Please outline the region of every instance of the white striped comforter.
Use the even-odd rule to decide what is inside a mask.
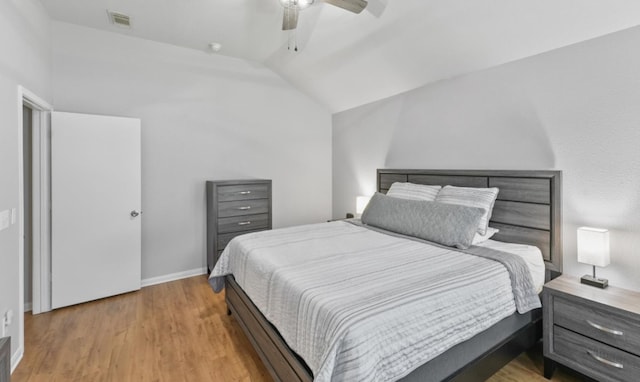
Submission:
[[[395,381],[455,345],[468,339],[515,312],[514,298],[508,273],[504,266],[495,261],[377,232],[345,222],[333,222],[253,233],[236,238],[228,245],[210,276],[211,286],[220,291],[224,275],[231,274],[263,314],[279,331],[289,346],[303,358],[314,373],[315,381]]]

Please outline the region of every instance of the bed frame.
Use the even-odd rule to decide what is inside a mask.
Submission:
[[[448,185],[472,187],[496,187],[500,189],[489,225],[501,230],[492,238],[500,241],[523,243],[538,246],[542,251],[547,271],[547,279],[553,278],[562,272],[562,238],[561,171],[497,170],[402,170],[378,169],[377,174],[377,187],[379,192],[386,193],[392,183],[397,181],[436,185]],[[433,361],[472,353],[464,346],[482,346],[482,352],[448,374],[441,380],[461,382],[484,380],[521,353],[530,348],[541,338],[541,321],[538,309],[526,317],[525,323],[511,325],[514,329],[500,338],[494,339],[496,333],[505,332],[497,325],[510,323],[502,321],[522,319],[517,317],[517,313],[500,322],[472,339],[456,346],[437,357]],[[232,276],[226,276],[226,300],[229,313],[235,317],[275,381],[291,382],[295,381],[312,382],[312,373],[303,360],[289,348],[278,332],[266,319],[236,282]],[[428,372],[431,361],[405,377],[402,381],[421,380]]]

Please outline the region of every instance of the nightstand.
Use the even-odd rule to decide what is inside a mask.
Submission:
[[[562,276],[544,285],[543,296],[544,376],[550,379],[558,362],[598,381],[640,381],[640,293],[610,286],[604,290],[582,284],[578,277]]]
[[[347,213],[345,218],[340,218],[327,220],[327,222],[329,222],[345,220],[353,219],[354,217],[355,216],[351,213]]]
[[[11,348],[11,337],[0,338],[0,382],[9,382],[11,379],[10,370],[11,372],[11,360],[10,362],[11,354],[10,350]]]

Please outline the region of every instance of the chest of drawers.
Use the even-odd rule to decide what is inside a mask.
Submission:
[[[543,297],[545,377],[551,378],[556,361],[598,381],[640,381],[640,293],[613,287],[600,289],[579,283],[578,277],[562,276],[545,285]]]
[[[223,181],[206,181],[207,205],[207,264],[209,272],[213,269],[220,255],[228,243],[235,237],[247,233],[271,229],[272,225],[271,180],[227,180]]]

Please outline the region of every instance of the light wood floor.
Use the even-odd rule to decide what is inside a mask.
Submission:
[[[136,292],[70,307],[35,316],[25,314],[25,356],[11,378],[13,382],[34,381],[201,381],[272,381],[268,373],[233,317],[227,317],[223,294],[214,294],[207,283],[204,275],[174,282],[148,287]],[[499,371],[489,380],[493,382],[520,381],[547,381],[542,376],[541,356],[539,348],[522,355]],[[561,368],[555,373],[553,381],[580,381]]]

